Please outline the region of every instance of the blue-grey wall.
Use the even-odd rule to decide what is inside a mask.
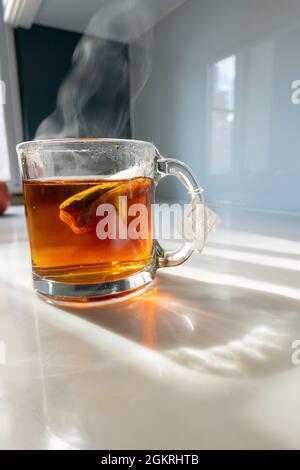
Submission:
[[[207,200],[216,203],[229,203],[257,209],[293,212],[300,212],[300,148],[299,144],[300,106],[291,103],[292,82],[300,78],[300,2],[296,0],[189,0],[155,27],[154,33],[152,74],[134,109],[134,137],[153,141],[165,155],[184,160],[192,167],[204,187]],[[231,145],[228,151],[228,135],[222,138],[222,123],[212,123],[213,105],[212,94],[215,64],[231,56],[235,56],[234,113],[228,116],[226,126],[230,127]],[[178,194],[173,183],[164,185],[166,198],[174,197]],[[130,53],[134,59],[140,52],[134,44]],[[132,74],[136,73],[133,59]]]

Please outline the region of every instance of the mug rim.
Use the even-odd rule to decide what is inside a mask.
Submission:
[[[62,138],[48,139],[32,140],[20,142],[16,147],[17,151],[24,146],[35,145],[35,144],[40,145],[56,144],[63,143],[67,144],[85,143],[83,142],[92,143],[110,142],[115,143],[127,143],[146,144],[155,147],[153,143],[148,141],[139,140],[131,139],[106,138],[79,138]]]

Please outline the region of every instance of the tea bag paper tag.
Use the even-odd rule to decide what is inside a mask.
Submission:
[[[219,217],[211,210],[203,204],[198,194],[196,192],[192,194],[192,202],[185,206],[184,216],[181,225],[178,229],[182,236],[186,241],[193,242],[196,249],[201,253],[206,244],[216,229],[220,221]]]

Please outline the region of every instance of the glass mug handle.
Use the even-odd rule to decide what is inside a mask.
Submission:
[[[170,175],[175,176],[187,189],[191,196],[191,203],[195,194],[198,196],[200,202],[204,207],[203,190],[198,184],[191,171],[187,165],[175,159],[165,158],[159,157],[161,158],[156,160],[156,181],[158,181],[164,177]],[[185,240],[182,247],[175,251],[166,251],[161,248],[162,254],[159,258],[158,264],[158,268],[176,266],[186,261],[191,255],[195,249],[194,242]],[[193,228],[197,223],[197,211],[191,211],[192,222]]]

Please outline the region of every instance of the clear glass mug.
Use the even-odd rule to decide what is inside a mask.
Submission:
[[[160,180],[167,175],[173,175],[180,180],[191,194],[196,192],[203,204],[202,193],[188,166],[176,160],[162,157],[152,143],[132,140],[102,139],[62,139],[58,140],[32,141],[17,145],[23,181],[25,209],[31,252],[34,289],[49,299],[72,302],[91,302],[131,293],[148,285],[153,281],[157,268],[179,265],[189,258],[194,249],[194,241],[185,240],[180,249],[171,252],[164,251],[153,237],[152,215],[155,187]],[[124,210],[129,214],[131,206],[147,208],[147,214],[142,223],[147,226],[142,237],[128,237],[126,231],[131,223],[138,229],[133,216],[141,215],[138,211],[126,218],[126,224],[122,226]],[[107,207],[113,205],[115,210],[116,219],[108,231]],[[99,225],[103,230],[99,236]]]

